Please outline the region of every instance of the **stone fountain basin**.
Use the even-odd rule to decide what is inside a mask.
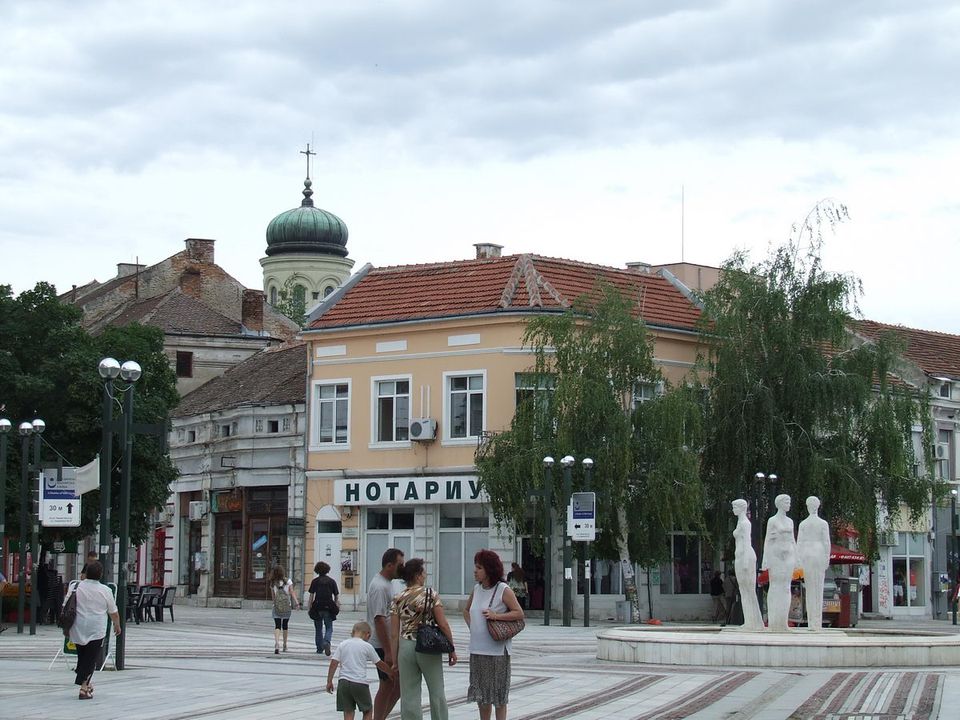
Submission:
[[[960,666],[960,634],[926,631],[868,629],[827,629],[815,632],[800,628],[785,633],[744,631],[738,628],[722,628],[715,626],[627,626],[605,629],[598,634],[597,658],[610,661],[662,665],[742,667],[907,667]]]

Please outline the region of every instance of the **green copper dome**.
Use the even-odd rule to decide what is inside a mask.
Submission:
[[[279,214],[270,222],[266,230],[267,249],[265,255],[270,256],[284,254],[325,254],[346,257],[348,253],[346,247],[348,232],[346,224],[337,216],[314,206],[312,199],[312,181],[308,178],[304,181],[303,200],[300,207],[289,210]]]

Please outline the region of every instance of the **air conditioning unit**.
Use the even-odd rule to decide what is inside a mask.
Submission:
[[[204,501],[191,501],[189,504],[189,520],[193,521],[202,520],[208,511],[208,504]]]
[[[899,543],[899,535],[897,531],[880,531],[877,536],[877,541],[879,546],[897,546]]]
[[[417,418],[411,420],[409,426],[409,436],[411,440],[418,441],[431,441],[435,439],[437,427],[436,420],[428,418]]]
[[[939,443],[935,445],[935,456],[937,460],[947,459],[948,454],[949,445],[944,443]]]

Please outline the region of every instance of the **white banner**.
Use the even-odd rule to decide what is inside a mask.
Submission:
[[[100,470],[99,455],[97,455],[94,460],[87,464],[76,469],[76,494],[81,495],[92,490],[98,489],[100,484]]]

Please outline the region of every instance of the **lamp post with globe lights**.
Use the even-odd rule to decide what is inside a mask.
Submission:
[[[129,384],[123,389],[123,421],[121,431],[121,437],[123,445],[120,496],[120,533],[118,555],[118,608],[121,626],[121,632],[116,641],[116,670],[124,670],[126,610],[127,559],[129,539],[132,461],[132,450],[134,433],[133,422],[133,395],[134,385],[141,376],[142,372],[141,366],[135,361],[129,360],[120,365],[120,378]]]
[[[45,422],[37,418],[32,422],[23,421],[18,428],[21,439],[21,462],[19,563],[18,604],[18,613],[17,634],[23,634],[26,604],[27,553],[29,518],[29,476],[31,467],[30,458],[30,437],[36,435],[35,456],[35,464],[39,467],[39,434],[45,430]],[[36,573],[33,573],[31,588],[31,606],[37,592],[36,583]],[[31,614],[30,634],[36,634],[36,614],[35,609]],[[35,552],[32,561],[36,563]]]
[[[7,455],[8,437],[12,427],[12,423],[6,418],[0,418],[0,571],[5,574],[5,557],[4,553],[5,543],[6,486],[7,474]]]
[[[590,601],[592,577],[592,545],[588,540],[584,547],[584,596],[583,600],[584,614],[583,622],[585,627],[590,627]],[[584,469],[584,488],[586,492],[591,492],[592,478],[592,474],[594,462],[591,458],[583,458],[582,465]]]
[[[563,585],[563,603],[562,624],[568,627],[572,625],[573,605],[573,582],[572,559],[572,541],[565,527],[562,537],[564,574]],[[562,458],[560,462],[563,469],[563,492],[564,508],[570,501],[572,490],[572,468],[575,462],[575,457],[568,455]]]
[[[552,539],[553,535],[552,512],[552,470],[554,463],[553,457],[547,456],[543,458],[544,474],[544,482],[543,495],[546,514],[545,519],[545,552],[544,575],[544,598],[543,602],[544,612],[544,625],[549,627],[552,610]]]
[[[958,583],[960,572],[958,569],[958,559],[957,536],[958,523],[956,502],[957,504],[957,489],[951,489],[951,498],[950,542],[949,555],[950,559],[949,568],[951,579],[950,587],[951,597],[950,602],[950,606],[952,614],[952,624],[957,626],[957,614],[958,610],[957,605]]]
[[[113,424],[114,381],[120,374],[120,363],[113,358],[109,357],[101,359],[98,368],[99,375],[104,381],[104,389],[102,401],[102,427],[100,465],[100,501],[99,558],[104,570],[103,577],[109,579],[112,572],[110,557],[112,548],[110,520],[111,508],[111,484]]]

